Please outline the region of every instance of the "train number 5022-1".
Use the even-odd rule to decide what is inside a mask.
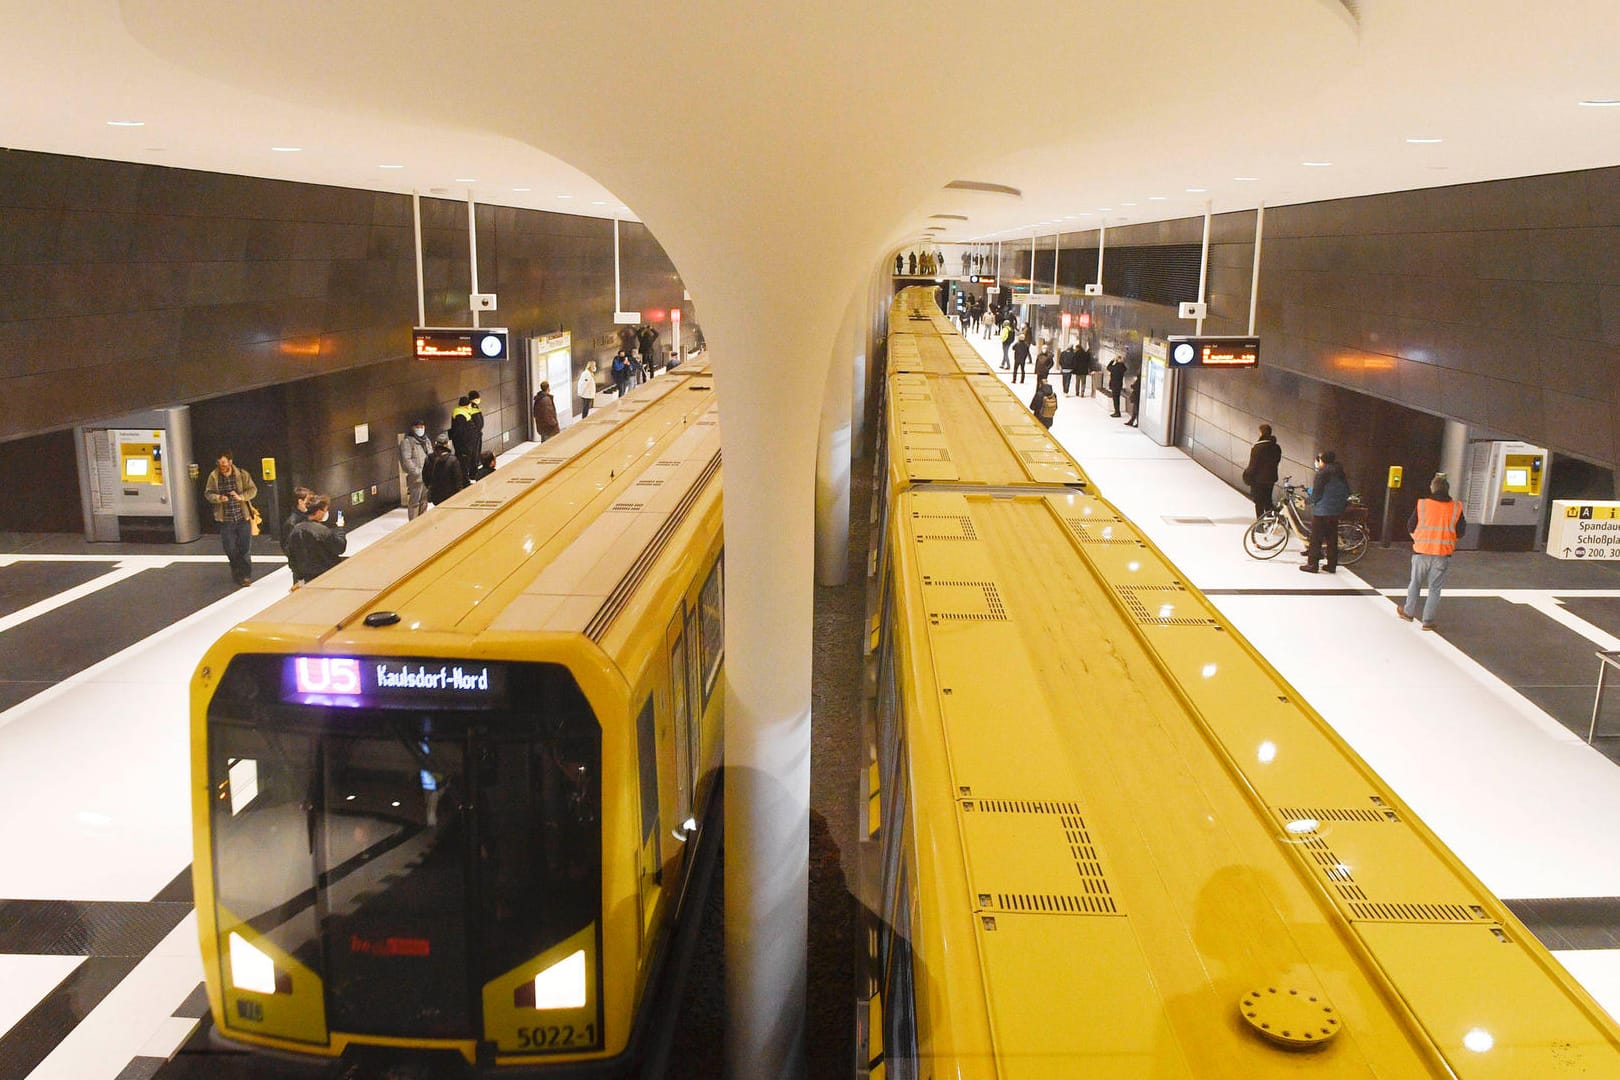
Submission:
[[[518,1043],[520,1049],[558,1049],[574,1047],[584,1048],[594,1046],[596,1042],[594,1024],[588,1024],[581,1028],[570,1025],[524,1027],[518,1028]]]

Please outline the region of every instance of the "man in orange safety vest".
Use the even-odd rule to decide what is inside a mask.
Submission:
[[[1401,620],[1412,621],[1419,617],[1418,602],[1423,586],[1427,582],[1428,592],[1421,611],[1421,629],[1431,631],[1435,629],[1435,618],[1440,600],[1442,584],[1448,570],[1450,557],[1467,527],[1461,504],[1451,498],[1448,481],[1444,475],[1436,475],[1431,484],[1431,497],[1419,500],[1408,522],[1408,529],[1413,539],[1413,550],[1411,574],[1405,605],[1396,610]]]

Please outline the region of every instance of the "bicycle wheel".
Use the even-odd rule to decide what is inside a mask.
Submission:
[[[1246,553],[1256,559],[1271,559],[1286,549],[1291,532],[1288,522],[1282,514],[1266,514],[1246,529],[1242,541]]]
[[[1339,563],[1345,565],[1354,564],[1364,556],[1369,546],[1370,537],[1367,528],[1359,522],[1345,522],[1340,524],[1338,529]]]

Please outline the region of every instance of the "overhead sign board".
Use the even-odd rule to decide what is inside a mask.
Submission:
[[[1019,293],[1014,297],[1015,303],[1035,306],[1048,306],[1057,305],[1061,300],[1057,293],[1032,293]]]
[[[505,360],[510,353],[507,328],[469,328],[415,327],[413,331],[414,355],[417,360]]]
[[[1260,341],[1259,337],[1231,336],[1170,336],[1168,340],[1170,367],[1175,368],[1197,367],[1212,368],[1253,368],[1259,365]]]
[[[1545,553],[1556,558],[1574,560],[1597,561],[1620,559],[1620,502],[1593,502],[1566,500],[1553,500]]]

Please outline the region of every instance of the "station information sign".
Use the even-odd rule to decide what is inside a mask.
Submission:
[[[1196,367],[1213,368],[1253,368],[1259,365],[1260,341],[1258,337],[1236,336],[1169,336],[1168,341],[1170,365],[1174,368]]]
[[[1559,559],[1601,561],[1620,559],[1620,502],[1600,502],[1565,500],[1553,500],[1545,554]]]
[[[415,327],[413,331],[413,352],[417,360],[505,360],[509,354],[508,330],[504,328],[471,328]]]
[[[504,703],[506,696],[506,669],[501,665],[478,661],[447,661],[432,659],[313,656],[293,656],[283,661],[282,700],[290,703],[346,707],[413,707],[426,704],[467,708],[494,707]]]

